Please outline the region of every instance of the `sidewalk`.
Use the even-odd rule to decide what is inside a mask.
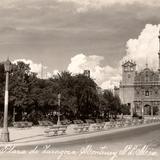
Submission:
[[[94,132],[88,132],[79,134],[71,135],[63,135],[59,136],[45,137],[44,134],[44,129],[45,131],[46,127],[35,127],[19,129],[20,128],[12,128],[14,127],[9,128],[10,138],[10,142],[6,143],[2,142],[0,142],[0,145],[12,144],[16,146],[23,146],[34,145],[38,145],[52,143],[59,143],[64,142],[77,140],[90,138],[93,137],[116,133],[125,131],[129,131],[135,129],[151,126],[158,125],[160,125],[160,122],[155,122],[157,123],[145,124],[135,126],[131,126],[122,128],[116,128],[105,130],[98,131]],[[0,133],[2,129],[1,127],[0,131]]]

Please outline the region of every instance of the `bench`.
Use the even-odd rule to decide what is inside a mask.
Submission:
[[[85,119],[85,121],[87,124],[91,124],[95,123],[94,120],[90,119]]]
[[[148,124],[149,123],[149,119],[144,119],[144,124]]]
[[[116,126],[116,121],[112,119],[110,121],[110,127],[113,128]]]
[[[96,123],[104,123],[104,120],[100,119],[96,119]]]
[[[103,129],[105,125],[105,121],[101,119],[96,119],[96,124],[98,124],[100,129]]]
[[[130,119],[125,119],[123,123],[124,123],[124,127],[127,127],[132,125],[132,123]]]
[[[89,129],[89,124],[84,123],[80,125],[84,126],[83,127],[83,132],[87,132]]]
[[[95,124],[90,124],[89,129],[89,131],[97,131],[102,129],[103,128],[101,124],[93,123]],[[103,126],[104,126],[104,125],[103,124]]]
[[[84,130],[84,126],[82,125],[76,125],[78,126],[74,127],[74,130],[78,133],[85,131]]]
[[[83,133],[88,131],[89,130],[89,126],[91,125],[87,124],[83,123],[85,124],[71,124],[67,126],[67,128],[66,133],[70,135],[73,134]]]
[[[69,125],[68,125],[66,130],[66,134],[70,135],[77,134],[81,132],[83,132],[84,127],[80,125],[76,124],[71,124]]]
[[[67,126],[65,125],[54,125],[50,127],[44,131],[46,137],[47,136],[48,137],[49,136],[53,136],[65,134],[65,132],[67,128]]]
[[[80,132],[84,132],[88,131],[89,127],[89,124],[87,123],[85,123],[81,120],[73,120],[73,123],[78,125],[77,126],[75,129],[75,130],[79,130]]]
[[[97,130],[100,130],[103,129],[105,123],[100,123],[100,121],[98,121],[99,119],[96,120],[96,122],[98,122],[98,123],[95,123],[95,121],[91,119],[85,119],[85,121],[89,125],[89,129],[88,129],[89,131],[97,131]],[[102,122],[102,121],[101,121]]]
[[[84,122],[83,121],[78,119],[79,120],[73,120],[73,123],[76,124],[83,124]]]
[[[140,124],[144,124],[142,123],[144,122],[143,119],[139,119],[138,122],[139,126]]]
[[[72,123],[73,122],[67,119],[66,120],[62,120],[61,123],[63,125],[68,125]]]
[[[32,122],[24,121],[19,121],[17,122],[13,122],[13,126],[16,128],[21,128],[32,127],[33,123]]]
[[[121,121],[116,121],[115,123],[116,127],[122,127],[123,126],[123,122],[120,120]]]
[[[159,122],[160,118],[159,120],[159,117],[153,117],[154,122]]]
[[[50,121],[46,121],[48,120],[44,121],[38,121],[39,125],[42,126],[52,126],[54,124]]]
[[[139,123],[138,119],[133,119],[132,124],[133,125],[138,125]]]
[[[104,125],[104,127],[102,128],[106,129],[110,129],[111,127],[111,123],[109,122],[105,122]]]

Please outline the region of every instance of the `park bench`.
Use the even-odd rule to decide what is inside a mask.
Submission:
[[[73,123],[78,125],[77,126],[75,129],[76,130],[81,131],[79,132],[84,132],[88,131],[89,125],[88,123],[84,123],[82,120],[78,119],[77,120],[73,120]]]
[[[67,128],[66,133],[69,134],[76,134],[86,132],[89,130],[89,126],[91,125],[84,123],[82,124],[71,124],[67,126]]]
[[[104,128],[105,123],[106,122],[101,119],[96,119],[96,124],[100,126],[99,127],[100,130]]]
[[[159,122],[160,118],[159,120],[159,117],[153,117],[152,120],[154,122]]]
[[[95,123],[103,123],[103,120],[99,119],[94,120],[97,122]]]
[[[104,125],[104,127],[102,128],[106,129],[110,129],[111,127],[111,123],[109,122],[105,122]]]
[[[91,131],[93,131],[98,130],[98,126],[99,127],[95,122],[94,120],[90,119],[85,119],[86,124],[88,125],[88,129],[86,130]]]
[[[39,125],[42,126],[52,126],[54,124],[50,121],[46,121],[48,120],[44,121],[38,121]]]
[[[78,133],[85,131],[84,130],[84,126],[80,124],[79,125],[77,124],[74,128],[74,130]]]
[[[54,125],[50,127],[44,131],[46,137],[47,136],[53,136],[65,134],[65,132],[67,128],[67,126],[65,125]]]
[[[111,119],[110,122],[110,127],[113,128],[116,126],[116,121],[113,119]]]
[[[101,124],[93,123],[94,124],[90,124],[89,129],[89,131],[97,131],[102,129],[103,128]]]
[[[158,121],[157,120],[156,117],[153,117],[152,120],[154,122]]]
[[[32,127],[33,123],[32,122],[24,121],[19,121],[17,122],[13,122],[13,126],[16,128],[21,128]]]
[[[91,119],[85,119],[85,121],[87,124],[91,124],[95,123],[95,121]]]
[[[115,126],[118,127],[118,128],[123,126],[123,121],[122,120],[118,120],[115,122]]]
[[[123,122],[125,128],[126,127],[133,125],[132,124],[132,123],[130,119],[125,119],[124,124]]]
[[[138,125],[139,123],[138,119],[133,119],[132,122],[133,127],[134,125]]]
[[[144,120],[143,122],[143,119],[138,119],[138,124],[140,124],[138,125],[143,124]]]
[[[159,117],[154,117],[155,121],[155,122],[159,122],[160,120],[160,118]]]
[[[73,122],[67,119],[64,120],[62,120],[61,123],[63,125],[68,125],[72,123]]]
[[[87,119],[85,120],[88,125],[89,123],[89,127],[88,130],[91,131],[95,131],[100,130],[104,127],[104,123],[95,123],[95,121],[91,119]]]
[[[151,120],[147,118],[148,119],[144,119],[144,124],[148,124],[152,121]]]
[[[77,119],[78,120],[73,120],[73,123],[76,124],[81,124],[85,123],[81,120]]]
[[[83,128],[83,132],[87,132],[89,129],[89,124],[84,123],[83,125],[82,123]]]

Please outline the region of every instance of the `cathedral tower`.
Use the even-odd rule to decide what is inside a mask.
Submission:
[[[128,61],[122,64],[122,84],[125,85],[133,85],[136,71],[136,66],[135,61],[134,63],[131,59],[131,61]]]
[[[122,80],[120,86],[120,98],[122,101],[122,103],[127,104],[131,107],[133,108],[134,94],[134,83],[136,72],[136,63],[132,61],[126,61],[126,62],[122,64]]]

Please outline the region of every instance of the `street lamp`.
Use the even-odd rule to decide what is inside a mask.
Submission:
[[[57,117],[58,115],[57,125],[61,125],[60,116],[60,111],[61,99],[61,94],[59,92],[58,97],[58,108]]]
[[[9,59],[7,59],[7,60],[4,64],[4,68],[6,73],[6,77],[5,90],[5,94],[4,109],[4,115],[3,128],[1,134],[1,141],[5,142],[9,142],[10,141],[9,137],[8,124],[8,99],[9,95],[8,91],[9,77],[9,73],[11,70],[11,63]]]

